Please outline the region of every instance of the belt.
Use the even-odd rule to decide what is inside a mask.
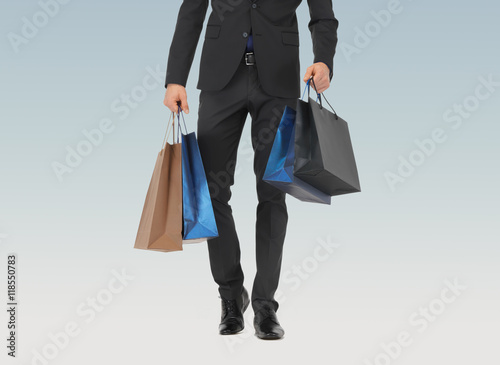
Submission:
[[[243,59],[242,57],[242,63],[243,63],[247,65],[255,65],[255,57],[254,52],[247,52],[244,55]]]

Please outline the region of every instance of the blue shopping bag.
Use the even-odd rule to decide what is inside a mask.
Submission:
[[[183,238],[183,243],[188,243],[203,242],[209,238],[218,237],[218,231],[208,186],[204,168],[195,132],[191,132],[186,134],[182,133],[182,194],[183,228],[182,232]]]
[[[298,178],[293,173],[295,158],[295,123],[296,111],[290,107],[286,106],[276,134],[263,178],[263,180],[302,201],[327,204],[331,204],[331,196],[324,193]]]

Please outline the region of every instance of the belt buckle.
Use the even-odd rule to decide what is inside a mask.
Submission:
[[[250,55],[254,56],[254,52],[246,52],[245,55],[245,61],[246,65],[253,65],[256,63],[254,62],[250,62],[248,59]]]

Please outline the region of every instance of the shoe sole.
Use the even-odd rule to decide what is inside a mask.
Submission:
[[[232,335],[240,333],[242,330],[243,332],[244,326],[242,329],[236,332],[219,332],[220,335]]]
[[[268,340],[278,340],[283,338],[285,336],[283,335],[281,336],[277,335],[261,334],[256,332],[255,334],[259,339]]]

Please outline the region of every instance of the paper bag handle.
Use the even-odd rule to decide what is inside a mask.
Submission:
[[[322,101],[321,97],[322,98],[323,96],[324,99],[328,104],[332,110],[334,114],[336,119],[338,120],[338,117],[336,112],[334,109],[323,94],[324,93],[317,93],[317,97],[316,101],[320,100],[319,101],[321,110],[323,108]],[[315,90],[317,90],[314,80],[313,76],[311,76],[307,82],[306,85],[306,87],[308,91],[308,99],[310,95],[310,84],[311,80],[313,84]],[[302,97],[303,98],[305,93],[305,88]]]

